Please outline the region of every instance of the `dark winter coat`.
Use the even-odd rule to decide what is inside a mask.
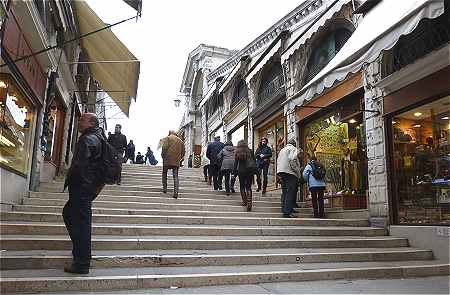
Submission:
[[[131,158],[135,156],[135,145],[131,143],[130,142],[127,146],[126,151],[126,155]]]
[[[235,147],[233,146],[225,146],[222,150],[218,155],[218,161],[222,163],[221,168],[221,170],[232,170],[234,169],[235,155]]]
[[[104,184],[99,182],[100,168],[102,153],[102,142],[100,138],[103,137],[106,141],[106,139],[101,128],[89,128],[82,133],[77,143],[71,165],[66,176],[65,187],[67,186],[82,190],[86,192],[91,192],[101,186]]]
[[[225,146],[224,143],[223,143],[219,141],[214,141],[208,145],[206,153],[207,158],[210,160],[210,165],[220,165],[220,161],[218,159],[218,155],[224,147]]]
[[[251,175],[255,174],[256,171],[253,169],[249,169],[248,165],[248,161],[252,161],[255,162],[255,157],[252,151],[249,148],[250,156],[252,158],[248,159],[242,160],[235,159],[233,171],[233,173],[235,176],[240,175]]]
[[[256,162],[258,168],[262,168],[270,165],[270,159],[272,156],[272,151],[270,147],[266,144],[261,146],[257,149],[255,154]],[[261,159],[261,155],[263,156]]]
[[[111,134],[108,139],[108,143],[109,143],[115,148],[118,153],[118,154],[123,155],[123,152],[126,151],[127,145],[127,141],[126,136],[120,133],[113,133],[115,134]]]

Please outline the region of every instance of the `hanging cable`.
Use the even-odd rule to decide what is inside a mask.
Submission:
[[[112,27],[125,22],[136,18],[136,16],[131,17],[112,24],[108,25],[104,27],[88,33],[79,36],[66,41],[59,45],[54,45],[43,49],[25,56],[24,56],[12,61],[12,63],[15,63],[43,53],[54,49],[67,44],[81,39],[91,35]],[[0,68],[4,67],[8,65],[8,63],[7,62],[0,65]]]

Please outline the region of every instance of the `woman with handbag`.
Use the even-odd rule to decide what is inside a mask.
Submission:
[[[251,187],[252,185],[253,177],[257,172],[256,165],[256,161],[253,153],[248,147],[245,141],[243,140],[238,142],[237,147],[235,153],[235,159],[233,173],[235,177],[238,176],[239,178],[241,195],[242,199],[242,206],[246,206],[248,211],[252,211],[252,191]]]

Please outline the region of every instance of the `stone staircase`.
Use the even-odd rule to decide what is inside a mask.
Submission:
[[[162,193],[160,183],[161,167],[124,165],[123,186],[107,186],[93,204],[93,253],[92,268],[89,275],[71,275],[63,272],[62,267],[71,261],[71,243],[64,226],[61,214],[68,193],[62,193],[62,179],[41,185],[39,192],[32,192],[10,211],[1,213],[1,293],[93,291],[179,287],[189,287],[232,284],[250,284],[268,282],[370,278],[399,278],[450,274],[448,263],[434,260],[432,251],[409,247],[407,239],[388,236],[386,230],[369,227],[367,219],[313,219],[311,209],[301,207],[298,219],[281,219],[279,193],[268,193],[265,197],[255,193],[252,213],[240,205],[239,193],[227,196],[222,192],[215,192],[203,182],[200,169],[181,169],[181,188],[178,200]],[[328,216],[333,217],[333,212],[329,211]]]

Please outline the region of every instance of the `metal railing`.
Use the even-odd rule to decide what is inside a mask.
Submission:
[[[274,79],[264,86],[264,87],[260,93],[258,94],[257,103],[259,105],[263,104],[284,93],[285,93],[285,89],[284,80],[281,74]]]

